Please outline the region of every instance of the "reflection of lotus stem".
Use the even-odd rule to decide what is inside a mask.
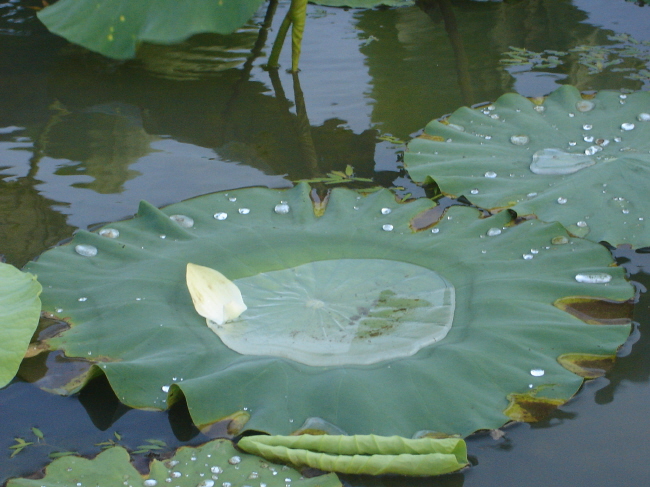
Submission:
[[[292,25],[292,71],[297,72],[301,50],[301,43],[305,27],[307,0],[292,0],[291,6],[280,27],[269,58],[268,66],[275,69],[279,66],[278,61],[280,53],[290,25]]]
[[[304,100],[304,96],[299,81],[298,74],[294,69],[293,74],[294,95],[296,107],[298,136],[301,143],[302,152],[306,162],[315,174],[319,173],[317,153],[314,144],[311,133],[311,126],[308,117]]]
[[[445,29],[449,38],[456,60],[456,67],[463,100],[466,105],[471,105],[473,102],[473,91],[469,71],[467,58],[454,13],[451,4],[450,0],[417,0],[416,4],[430,17],[436,6],[439,8],[444,21]]]

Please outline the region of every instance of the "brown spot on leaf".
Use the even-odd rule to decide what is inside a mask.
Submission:
[[[574,296],[559,299],[553,304],[558,308],[565,311],[589,324],[626,325],[630,323],[632,317],[633,305],[631,301],[620,302],[611,300],[599,299],[591,297]]]
[[[436,206],[436,207],[428,209],[420,213],[413,218],[410,222],[409,227],[414,231],[420,231],[428,229],[435,225],[438,221],[439,222],[445,210],[445,208],[441,206]]]
[[[615,360],[615,355],[603,355],[591,354],[569,353],[561,355],[557,360],[560,364],[568,370],[578,375],[587,379],[593,379],[602,376],[613,367]]]
[[[440,142],[444,142],[446,140],[443,137],[435,135],[431,135],[424,133],[417,137],[418,138],[422,138],[428,140]]]
[[[536,422],[545,418],[561,405],[565,403],[565,400],[540,397],[536,397],[537,390],[521,394],[514,393],[507,396],[510,403],[503,413],[514,421],[527,422]]]
[[[199,426],[199,428],[203,434],[211,438],[230,438],[240,433],[250,418],[250,414],[245,411],[238,411],[215,422]]]

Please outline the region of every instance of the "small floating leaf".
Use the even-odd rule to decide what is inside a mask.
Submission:
[[[304,479],[299,472],[284,466],[269,463],[258,457],[237,451],[229,440],[213,440],[199,447],[180,447],[172,458],[163,461],[155,460],[151,462],[148,475],[142,476],[131,463],[128,452],[122,447],[108,448],[92,459],[75,456],[75,452],[58,452],[59,458],[46,467],[45,476],[37,480],[25,478],[8,480],[7,487],[54,487],[80,485],[122,486],[127,485],[150,487],[168,485],[173,478],[183,486],[203,487],[248,485],[248,479],[255,478],[257,485],[265,485],[269,487],[284,487],[288,484],[294,487],[342,487],[336,475],[330,474]],[[240,459],[236,466],[227,461],[237,455]],[[219,484],[214,482],[217,473]],[[282,475],[276,475],[281,471]]]
[[[493,110],[460,108],[445,121],[473,128],[463,133],[456,133],[451,143],[435,142],[448,136],[450,128],[443,123],[434,120],[426,126],[425,133],[409,142],[403,164],[416,183],[432,179],[444,194],[456,197],[465,195],[473,204],[496,212],[510,207],[521,216],[534,214],[543,221],[559,221],[574,235],[598,242],[605,241],[612,245],[629,244],[636,248],[650,245],[650,219],[647,214],[647,189],[650,185],[650,124],[643,121],[650,110],[650,92],[638,92],[627,95],[623,104],[620,92],[602,91],[586,100],[575,87],[564,85],[543,100],[531,100],[516,94],[504,94],[493,105]],[[523,133],[531,138],[525,146],[512,143],[512,138]],[[627,200],[625,205],[613,205],[611,201],[623,197]]]
[[[444,474],[456,471],[468,465],[466,446],[464,440],[456,438],[435,439],[431,438],[407,439],[396,436],[390,437],[382,437],[374,435],[343,436],[339,435],[312,435],[307,434],[296,436],[250,436],[242,438],[237,445],[242,449],[272,461],[288,463],[298,467],[311,467],[326,471],[353,474],[377,475],[390,474],[417,476],[431,476]]]

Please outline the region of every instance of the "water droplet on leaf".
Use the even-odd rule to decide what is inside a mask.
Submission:
[[[383,230],[386,231],[392,231],[394,227],[390,224],[384,224],[382,227]]]
[[[214,214],[214,218],[217,220],[224,220],[228,217],[227,213],[223,212],[218,212]]]
[[[250,209],[248,208],[239,208],[238,212],[243,215],[249,214],[250,213]]]
[[[542,369],[536,368],[537,369],[532,369],[530,370],[530,374],[535,377],[540,377],[544,375],[545,373],[546,372]]]
[[[389,208],[382,208],[381,211],[382,214],[385,215],[389,214],[393,211]]]
[[[75,251],[80,255],[88,257],[92,257],[96,256],[98,252],[97,248],[91,245],[85,244],[80,244],[75,246]]]
[[[194,226],[194,221],[191,217],[184,215],[177,214],[175,215],[171,215],[169,218],[177,223],[182,227],[186,228],[190,228]]]
[[[612,278],[612,276],[608,274],[604,273],[580,273],[575,276],[575,281],[582,283],[587,283],[602,284],[610,282]]]
[[[278,214],[287,214],[290,210],[290,209],[289,205],[285,202],[281,202],[281,203],[276,205],[274,208],[274,212]]]
[[[497,173],[493,171],[488,171],[483,175],[487,178],[495,178],[497,177]]]
[[[587,112],[591,110],[595,107],[594,103],[588,100],[582,100],[576,103],[576,109],[581,112]]]
[[[526,135],[514,135],[510,137],[510,139],[511,143],[518,146],[522,146],[528,144],[530,140],[530,138]]]
[[[499,228],[493,227],[494,228],[490,228],[486,233],[486,235],[491,237],[494,236],[500,235],[502,232],[503,231]]]
[[[541,175],[562,175],[571,174],[595,164],[595,161],[586,155],[567,153],[558,149],[550,148],[534,152],[530,168],[533,173]]]
[[[629,131],[634,129],[635,128],[635,124],[631,123],[624,123],[622,124],[621,125],[621,129],[625,131]]]
[[[99,235],[108,238],[115,238],[119,237],[120,233],[117,229],[111,228],[105,228],[99,231]]]

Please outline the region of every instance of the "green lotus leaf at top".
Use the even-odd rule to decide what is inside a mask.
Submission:
[[[44,477],[37,479],[24,478],[9,480],[6,487],[47,487],[81,485],[88,486],[100,485],[109,486],[131,485],[148,487],[161,486],[169,484],[180,487],[209,487],[227,485],[266,485],[270,487],[284,487],[289,483],[297,487],[340,487],[341,483],[334,473],[307,479],[303,478],[299,472],[281,465],[272,464],[256,456],[240,452],[227,440],[220,439],[212,441],[198,447],[183,447],[177,450],[173,457],[163,461],[154,459],[151,463],[149,473],[143,477],[131,463],[128,452],[123,447],[111,447],[92,459],[74,456],[66,456],[55,460],[48,466]]]
[[[604,247],[589,241],[571,238],[560,224],[531,221],[516,224],[510,211],[484,219],[475,208],[454,206],[438,221],[439,209],[427,198],[401,203],[390,190],[382,190],[365,196],[348,189],[334,188],[325,204],[312,202],[310,187],[304,183],[288,190],[253,188],[203,196],[159,210],[143,202],[135,219],[110,224],[95,233],[79,231],[69,244],[49,250],[26,267],[42,281],[44,309],[68,321],[72,328],[49,341],[50,346],[95,363],[88,377],[104,372],[120,400],[131,407],[164,409],[184,395],[193,421],[201,427],[240,412],[251,417],[246,427],[275,434],[290,434],[309,418],[318,417],[350,434],[398,435],[405,437],[429,430],[466,435],[478,429],[499,427],[508,420],[521,397],[556,405],[564,402],[576,392],[584,380],[556,360],[569,354],[584,354],[609,360],[629,335],[629,324],[588,324],[553,304],[570,296],[624,301],[633,297],[633,289]],[[237,319],[211,328],[195,310],[185,280],[187,262],[218,270],[239,288],[247,308]],[[87,378],[82,377],[67,386],[68,393],[77,390]]]
[[[379,6],[400,7],[411,6],[415,4],[414,0],[315,0],[311,2],[318,5],[333,7],[367,8],[374,8]]]
[[[137,45],[142,42],[161,44],[172,44],[180,42],[195,34],[204,33],[230,34],[245,24],[262,4],[262,0],[188,0],[181,2],[170,0],[60,0],[38,12],[38,17],[50,31],[86,48],[116,59],[134,58]]]
[[[31,338],[39,323],[41,304],[39,297],[41,286],[33,275],[23,272],[8,264],[0,263],[0,388],[5,386],[13,379],[26,352]]]
[[[405,165],[411,177],[419,183],[430,178],[437,183],[443,193],[457,197],[463,195],[478,206],[491,209],[513,208],[520,215],[534,214],[543,221],[559,221],[574,235],[596,241],[606,241],[613,245],[630,244],[635,247],[650,246],[650,217],[647,213],[650,176],[650,92],[627,94],[603,91],[592,97],[583,97],[574,86],[562,86],[544,100],[530,100],[516,94],[505,94],[493,104],[479,109],[461,108],[443,122],[433,121],[427,125],[423,135],[410,142],[405,157]]]

